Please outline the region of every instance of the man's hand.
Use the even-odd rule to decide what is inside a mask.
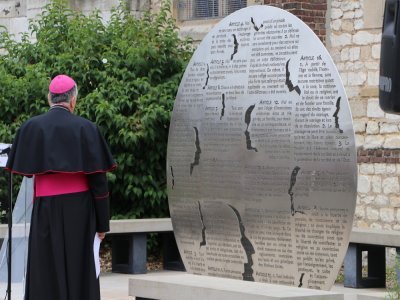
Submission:
[[[99,239],[103,240],[105,238],[105,234],[107,233],[104,232],[97,232],[97,234],[99,238]]]

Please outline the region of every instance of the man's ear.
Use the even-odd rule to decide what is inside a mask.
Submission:
[[[52,104],[50,98],[51,100],[50,93],[48,93],[48,98],[47,96],[48,99],[48,103],[50,107]]]
[[[75,111],[74,110],[76,103],[77,98],[78,97],[75,96],[71,97],[70,103],[70,107],[71,111]]]

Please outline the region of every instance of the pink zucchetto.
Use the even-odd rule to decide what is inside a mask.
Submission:
[[[69,91],[70,90],[76,85],[75,81],[70,77],[66,75],[57,75],[51,82],[49,86],[49,91],[53,94],[62,94]]]

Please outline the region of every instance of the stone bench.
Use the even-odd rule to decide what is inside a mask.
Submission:
[[[152,219],[137,219],[111,220],[110,225],[110,232],[107,233],[107,236],[111,237],[112,245],[112,271],[117,273],[140,274],[146,273],[147,269],[146,265],[147,261],[147,233],[157,233],[162,234],[163,250],[163,261],[164,269],[169,270],[176,270],[183,271],[185,270],[177,248],[170,218],[154,218]]]
[[[233,279],[204,276],[190,274],[183,272],[156,272],[144,275],[136,275],[129,279],[129,296],[135,296],[137,300],[205,300],[218,300],[222,299],[237,300],[275,300],[284,299],[301,300],[305,299],[332,300],[344,300],[344,294],[309,289],[277,285],[255,282],[244,281]]]
[[[386,283],[386,247],[391,247],[396,248],[398,257],[400,254],[400,232],[396,231],[382,230],[353,228],[350,236],[349,245],[344,262],[344,287],[361,288],[385,287]],[[363,252],[368,254],[367,257],[368,268],[366,277],[362,277],[362,268]],[[399,272],[397,272],[398,282],[399,280]]]
[[[168,270],[176,270],[183,271],[184,267],[178,251],[172,229],[171,218],[156,218],[154,219],[144,219],[112,220],[110,224],[110,231],[108,234],[112,241],[112,271],[122,273],[139,274],[146,273],[147,251],[147,233],[159,233],[163,234],[163,254],[164,268]],[[400,255],[400,232],[395,231],[353,228],[350,237],[349,246],[344,263],[344,285],[347,287],[359,288],[376,287],[385,287],[386,281],[386,267],[385,248],[390,247],[397,248],[398,255]],[[363,252],[368,252],[368,277],[362,277],[362,258]],[[0,240],[7,234],[7,225],[0,225]]]
[[[110,231],[106,236],[111,239],[112,249],[112,271],[117,273],[140,274],[146,273],[147,269],[146,265],[147,261],[147,233],[157,233],[162,234],[163,248],[163,257],[164,269],[169,270],[175,270],[184,271],[184,267],[177,248],[170,218],[156,218],[152,219],[136,219],[110,220]],[[4,238],[8,232],[7,224],[2,224],[0,227],[0,239]]]
[[[4,238],[8,233],[8,229],[7,224],[0,224],[0,247],[2,244],[2,242]]]

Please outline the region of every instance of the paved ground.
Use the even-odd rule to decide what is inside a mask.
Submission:
[[[331,290],[331,291],[336,292],[342,293],[345,295],[344,299],[347,300],[371,300],[384,299],[387,294],[386,290],[382,288],[382,289],[373,288],[371,289],[360,289],[348,288],[344,288],[343,285],[335,284]]]
[[[135,275],[112,273],[101,274],[100,283],[102,300],[135,300],[135,298],[128,295],[128,287],[129,279]],[[387,294],[385,289],[356,289],[344,288],[343,285],[335,285],[332,289],[332,291],[346,294],[344,300],[371,300],[384,299],[386,294]],[[12,300],[20,300],[24,297],[21,296],[21,289],[20,285],[13,284],[12,289]],[[6,283],[2,282],[0,278],[0,297],[5,297],[1,295],[5,295]],[[187,300],[191,299],[183,299]]]
[[[136,298],[128,296],[128,282],[130,277],[135,275],[131,275],[112,273],[104,273],[106,274],[101,274],[100,278],[101,298],[103,300],[133,300]]]
[[[112,273],[106,273],[101,275],[101,280],[100,278],[102,300],[133,300],[136,298],[128,296],[128,284],[129,280],[133,275],[122,274]],[[384,299],[386,294],[386,289],[356,289],[344,288],[343,285],[335,285],[332,289],[332,291],[343,293],[345,294],[345,300],[369,300]],[[189,298],[184,300],[190,300]]]

